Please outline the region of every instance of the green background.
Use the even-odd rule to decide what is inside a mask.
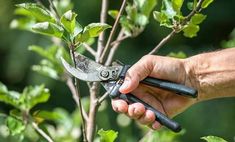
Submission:
[[[9,89],[21,91],[25,86],[44,83],[51,91],[51,97],[48,103],[37,106],[49,110],[55,107],[63,107],[70,111],[74,109],[75,105],[68,88],[61,82],[53,80],[35,73],[31,69],[31,65],[38,63],[40,57],[33,53],[27,50],[27,46],[34,44],[44,46],[50,44],[50,41],[45,37],[24,31],[16,30],[12,30],[8,27],[10,22],[14,17],[14,4],[24,2],[19,0],[0,0],[1,9],[0,10],[0,81],[7,85]],[[235,4],[235,0],[217,0],[205,10],[202,12],[208,16],[206,20],[201,24],[201,28],[197,37],[192,39],[186,38],[180,33],[176,36],[160,50],[159,54],[164,55],[174,52],[183,51],[189,56],[195,55],[199,53],[212,51],[221,49],[221,42],[228,39],[231,32],[235,26],[235,14],[234,10]],[[186,133],[181,137],[182,141],[198,142],[200,137],[208,135],[214,135],[222,137],[229,141],[234,141],[235,133],[235,98],[224,98],[203,102],[193,106],[183,113],[177,116],[176,119],[186,129]],[[117,59],[127,64],[132,64],[139,60],[143,55],[148,53],[160,40],[170,32],[169,30],[163,27],[159,27],[157,23],[151,18],[150,23],[142,34],[136,38],[129,39],[122,43],[115,57]],[[74,9],[78,15],[78,19],[82,25],[86,25],[92,22],[98,22],[101,0],[77,0],[72,2],[74,3]],[[98,115],[98,122],[103,128],[118,130],[120,135],[132,135],[139,139],[138,129],[135,127],[131,127],[117,128],[115,117],[116,114],[108,106],[108,110]],[[117,9],[120,5],[120,1],[114,0],[110,0],[110,9]],[[0,111],[7,112],[10,108],[9,106],[1,103],[0,106]],[[82,95],[88,95],[86,90],[86,85],[82,82]],[[113,21],[109,16],[108,23],[112,25]],[[123,136],[119,139],[121,141],[126,138]]]

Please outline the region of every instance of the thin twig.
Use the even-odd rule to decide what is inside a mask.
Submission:
[[[103,63],[104,58],[109,47],[113,37],[117,28],[118,24],[118,23],[123,12],[125,7],[126,3],[127,0],[123,0],[122,4],[116,19],[112,29],[109,36],[108,40],[105,46],[99,61],[101,63]]]
[[[130,36],[125,36],[124,33],[124,29],[120,29],[122,30],[120,31],[116,41],[115,43],[110,50],[109,54],[108,55],[107,59],[105,63],[105,66],[109,66],[112,62],[114,55],[115,54],[117,49],[118,49],[119,46],[122,41],[129,37]]]
[[[98,41],[97,52],[96,58],[96,62],[99,62],[99,59],[101,55],[102,51],[104,47],[105,37],[105,31],[103,32],[99,35]],[[106,23],[107,19],[108,4],[108,0],[102,0],[102,3],[100,17],[100,23]]]
[[[97,104],[98,102],[98,105],[102,103],[109,95],[109,93],[107,92],[104,94],[99,98]]]
[[[72,94],[73,98],[75,101],[77,105],[78,108],[79,106],[79,99],[77,94],[76,91],[75,87],[72,81],[72,78],[69,77],[67,80],[66,84],[69,88]],[[87,123],[88,119],[88,115],[85,110],[83,106],[82,107],[83,112],[82,110],[82,112],[84,117]]]
[[[58,20],[60,19],[60,16],[55,6],[52,1],[53,0],[48,0],[48,3],[49,1],[51,12],[52,10],[55,14]]]
[[[95,50],[91,49],[93,48],[91,47],[87,44],[86,43],[82,43],[87,51],[95,57],[96,57],[96,53],[97,54]]]
[[[46,134],[43,130],[39,128],[37,124],[34,122],[31,123],[33,128],[45,139],[49,142],[54,142],[50,136]]]
[[[116,40],[111,43],[110,45],[112,48],[115,44],[120,43],[131,36],[127,35],[124,35],[124,32],[121,37],[116,39]]]
[[[78,88],[78,82],[77,78],[74,77],[74,84],[76,93],[78,100],[79,107],[80,111],[80,113],[82,120],[82,124],[83,140],[85,142],[87,142],[86,127],[86,123],[85,118],[83,114],[83,110],[82,107],[80,94]],[[76,67],[77,69],[76,65],[77,67],[77,63],[76,62],[74,50],[75,48],[73,44],[72,44],[69,46],[70,50],[70,54],[74,64],[75,69]]]
[[[177,31],[181,31],[182,29],[188,21],[190,21],[193,16],[198,12],[201,11],[201,7],[204,0],[199,0],[196,7],[192,10],[180,24],[181,29],[180,29],[176,31],[175,32],[174,28],[171,33],[166,36],[166,37],[162,39],[158,45],[151,51],[147,54],[154,54],[158,52],[160,48],[164,45],[177,33],[178,33]]]
[[[160,41],[160,42],[152,51],[147,54],[151,54],[149,55],[154,54],[166,43],[177,33],[173,30],[173,31]]]

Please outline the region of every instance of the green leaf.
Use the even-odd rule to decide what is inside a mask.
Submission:
[[[179,13],[183,4],[184,0],[172,0],[172,3],[173,9]]]
[[[187,7],[189,10],[193,10],[194,6],[193,8],[194,4],[193,2],[189,2],[187,3]]]
[[[118,132],[112,131],[114,130],[108,130],[106,131],[102,129],[98,131],[98,133],[100,137],[100,142],[114,142],[114,141],[117,137],[118,136]]]
[[[214,0],[204,0],[201,7],[203,8],[207,8]]]
[[[7,116],[6,123],[6,124],[9,130],[11,135],[14,135],[22,133],[25,129],[26,127],[23,122],[19,120],[14,118],[14,117],[9,116],[8,118]]]
[[[191,23],[190,23],[187,25],[186,26],[183,30],[185,38],[186,37],[187,37],[191,38],[197,36],[197,33],[199,30],[200,29],[198,25],[195,25]]]
[[[54,111],[50,112],[52,111],[39,110],[37,112],[36,110],[33,114],[33,117],[36,119],[43,119],[48,120],[57,121],[62,118],[60,116],[60,114],[57,114],[59,113]]]
[[[170,22],[168,18],[164,12],[163,13],[156,11],[153,12],[154,19],[160,23],[160,26],[164,26],[170,28],[172,28],[172,24]]]
[[[60,79],[59,73],[53,68],[49,66],[43,65],[33,65],[32,68],[33,71],[38,72],[38,73],[49,77],[53,79],[58,80]]]
[[[176,14],[176,12],[173,8],[172,4],[170,0],[164,0],[161,2],[163,2],[162,6],[161,11],[165,13],[168,18],[169,19],[173,19]]]
[[[202,137],[200,138],[208,142],[228,142],[222,138],[215,136],[204,136],[206,137]]]
[[[24,103],[22,104],[22,108],[29,110],[35,106],[36,105],[40,103],[42,103],[47,102],[50,96],[49,90],[44,87],[44,85],[39,85],[41,86],[36,86],[34,87],[30,86],[25,88],[22,94],[22,97],[21,98]]]
[[[83,31],[83,27],[77,22],[76,21],[75,28],[73,34],[73,38],[74,38]]]
[[[176,53],[174,52],[169,53],[167,56],[172,57],[183,59],[187,57],[187,56],[184,52],[180,51]]]
[[[148,17],[142,14],[137,14],[136,18],[135,19],[135,23],[140,26],[144,26],[148,24]]]
[[[107,24],[103,23],[92,23],[88,25],[84,28],[84,32],[82,33],[88,33],[89,35],[89,37],[95,37],[99,36],[100,33],[109,28],[111,28],[111,26]]]
[[[46,9],[45,9],[41,6],[37,4],[33,3],[21,3],[23,4],[18,4],[15,6],[26,9],[27,11],[31,13],[33,17],[35,17],[38,21],[43,22],[45,21],[54,22],[56,21],[53,15]]]
[[[149,17],[149,16],[151,12],[157,4],[157,0],[134,0],[134,2],[137,6],[141,14],[143,14],[148,17]]]
[[[35,21],[31,19],[23,17],[22,18],[14,19],[11,21],[10,26],[11,29],[18,29],[23,30],[32,31],[32,27],[35,23]]]
[[[117,16],[119,12],[118,10],[109,10],[108,13],[112,18],[116,19]]]
[[[76,17],[78,15],[70,10],[63,14],[60,20],[61,23],[66,30],[71,34],[73,33],[75,28],[76,22]]]
[[[86,41],[90,38],[99,36],[100,33],[109,28],[111,28],[111,26],[107,24],[101,23],[92,23],[88,25],[84,28],[84,29],[83,33],[77,35],[76,40],[76,42],[81,42],[81,43]]]
[[[52,36],[60,38],[62,37],[64,31],[63,28],[56,24],[55,24],[48,22],[42,22],[44,23],[39,23],[35,24],[32,28],[34,32],[49,36]]]
[[[207,16],[202,14],[196,14],[192,17],[191,22],[196,25],[201,23],[205,20]]]
[[[8,91],[7,88],[4,84],[0,82],[0,94],[5,93],[9,92]]]

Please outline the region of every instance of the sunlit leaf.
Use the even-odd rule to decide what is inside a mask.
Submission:
[[[202,137],[200,138],[208,142],[228,142],[222,138],[215,136],[204,136],[206,137]]]
[[[56,24],[48,22],[42,22],[44,23],[39,23],[35,24],[32,28],[34,32],[49,36],[52,36],[60,38],[62,37],[64,31],[63,28]]]
[[[114,141],[117,137],[118,136],[118,132],[112,131],[114,130],[108,130],[106,131],[102,129],[98,131],[98,135],[100,136],[100,142],[114,142]]]
[[[55,22],[55,19],[51,13],[46,9],[42,7],[42,6],[35,3],[21,3],[23,4],[18,4],[15,6],[26,9],[27,11],[31,13],[33,17],[35,17],[38,21],[42,22],[47,21],[51,22]]]
[[[84,33],[88,33],[89,35],[89,37],[95,37],[99,36],[100,33],[109,28],[111,28],[111,26],[107,24],[103,23],[92,23],[88,25],[84,28]]]
[[[153,13],[154,19],[160,23],[160,26],[164,26],[170,28],[172,28],[173,25],[171,24],[168,18],[165,13],[157,12],[159,11],[154,11]]]
[[[54,121],[60,119],[60,117],[61,119],[60,114],[56,113],[58,112],[53,111],[39,110],[37,112],[36,110],[33,114],[34,119],[38,120],[36,121],[41,121],[45,119],[46,120],[50,120]]]
[[[135,21],[136,24],[140,26],[144,26],[148,24],[148,19],[145,15],[141,14],[137,14]]]
[[[68,32],[72,34],[74,32],[76,21],[76,17],[78,15],[70,10],[68,11],[62,15],[61,19],[60,20],[60,21],[63,26]]]
[[[35,21],[31,19],[23,17],[22,18],[14,19],[11,21],[10,26],[11,29],[16,29],[25,30],[32,31],[32,27],[35,23]]]
[[[198,25],[195,25],[191,23],[190,23],[187,25],[186,26],[183,30],[185,38],[186,37],[187,37],[191,38],[196,36],[198,31],[200,30],[198,29],[200,29]]]
[[[118,10],[109,10],[108,13],[112,18],[116,19],[117,16],[119,12]]]
[[[172,5],[174,10],[178,12],[180,12],[181,8],[183,4],[184,0],[172,0]]]
[[[141,14],[143,14],[148,17],[149,17],[150,14],[153,9],[157,4],[157,0],[134,0],[134,4],[135,2]]]
[[[191,22],[196,25],[201,23],[205,20],[207,16],[202,14],[196,14],[192,17]]]
[[[8,115],[6,122],[6,124],[9,130],[11,135],[16,135],[22,133],[25,129],[26,128],[23,122],[13,117],[9,116]]]
[[[203,8],[207,8],[214,0],[204,0],[201,7]]]
[[[24,108],[29,110],[32,108],[36,105],[40,103],[42,103],[47,102],[50,96],[49,90],[44,87],[44,85],[40,85],[42,86],[36,86],[34,87],[30,86],[25,88],[22,94],[22,100],[24,100],[24,104],[22,104]]]
[[[43,65],[33,65],[32,68],[33,71],[38,72],[38,73],[49,77],[53,79],[57,79],[56,80],[60,79],[59,73],[53,68],[49,66]]]
[[[172,4],[170,0],[163,0],[162,9],[161,7],[162,12],[164,12],[169,19],[173,19],[173,18],[176,14],[176,12],[173,8]]]

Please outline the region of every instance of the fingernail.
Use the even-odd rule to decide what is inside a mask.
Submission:
[[[152,125],[152,128],[155,130],[159,129],[161,126],[158,122],[154,122]]]
[[[129,87],[130,81],[129,80],[125,80],[123,84],[122,85],[119,90],[120,90],[121,93],[122,91],[127,89]]]

